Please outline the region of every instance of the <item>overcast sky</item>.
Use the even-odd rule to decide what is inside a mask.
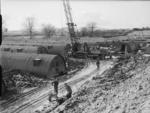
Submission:
[[[74,1],[75,0],[71,1],[70,2],[72,9],[72,15],[75,23],[77,24],[78,28],[84,26],[88,23],[92,22],[96,22],[97,23],[97,27],[102,28],[128,28],[149,26],[150,28],[150,1],[97,1],[90,1],[82,0]],[[2,0],[1,7],[1,9],[2,15],[5,21],[6,27],[7,25],[8,30],[19,30],[23,28],[23,24],[25,20],[25,18],[29,17],[33,17],[35,18],[36,26],[34,26],[38,29],[41,28],[42,23],[43,24],[51,24],[55,26],[60,28],[62,27],[66,27],[66,20],[63,5],[62,0],[55,0],[57,1],[49,0]]]

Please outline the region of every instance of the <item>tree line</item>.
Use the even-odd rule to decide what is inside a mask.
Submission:
[[[85,26],[79,29],[76,29],[76,33],[78,37],[98,37],[109,38],[117,36],[124,36],[133,31],[138,30],[150,30],[150,28],[149,27],[141,28],[125,29],[120,29],[104,30],[100,29],[97,27],[97,23],[93,22],[88,23],[86,26]],[[42,36],[43,34],[45,39],[46,38],[48,39],[55,35],[57,35],[57,31],[59,31],[59,34],[63,36],[67,35],[65,34],[70,34],[65,30],[67,29],[58,29],[52,25],[50,24],[44,24],[46,25],[42,25],[42,29],[41,30]],[[24,34],[29,36],[31,40],[34,36],[34,35],[38,34],[35,30],[35,26],[36,26],[35,22],[35,18],[33,17],[29,17],[25,19],[23,26],[24,28],[23,27],[23,32]],[[3,19],[2,24],[2,33],[5,34],[8,30],[5,25],[5,21]]]
[[[37,35],[41,34],[44,35],[44,38],[51,38],[54,34],[55,36],[56,30],[56,29],[53,25],[49,24],[42,25],[42,28],[40,33],[35,30],[36,23],[35,22],[35,18],[33,17],[29,17],[27,18],[26,18],[23,24],[23,26],[22,35],[26,35],[29,36],[30,40],[31,39],[36,35]],[[7,34],[8,29],[7,29],[6,25],[6,21],[3,20],[2,23],[2,33],[4,38],[5,34]]]

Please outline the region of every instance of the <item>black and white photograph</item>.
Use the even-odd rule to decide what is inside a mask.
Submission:
[[[0,113],[150,113],[150,0],[0,0],[0,15],[1,23],[0,60],[1,78]]]

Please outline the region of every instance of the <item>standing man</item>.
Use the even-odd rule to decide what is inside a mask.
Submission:
[[[58,87],[59,83],[57,77],[52,83],[52,84],[54,87],[54,91],[56,95],[57,98],[58,92]]]
[[[98,70],[100,66],[100,61],[98,56],[96,63],[97,67]]]

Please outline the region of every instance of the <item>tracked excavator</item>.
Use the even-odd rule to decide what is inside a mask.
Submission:
[[[89,48],[87,44],[88,43],[81,44],[80,38],[77,36],[77,32],[76,25],[73,21],[72,15],[71,13],[71,9],[70,5],[69,0],[62,0],[63,2],[64,9],[67,22],[68,29],[70,37],[71,43],[71,47],[70,45],[71,49],[71,56],[73,57],[77,57],[81,56],[82,57],[88,54],[86,53],[89,52]],[[83,46],[83,52],[81,49]]]
[[[69,0],[62,0],[63,2],[64,9],[67,22],[68,29],[70,37],[71,43],[70,47],[72,48],[70,49],[71,51],[69,55],[71,56],[69,57],[77,58],[81,58],[85,59],[86,58],[97,59],[99,56],[99,59],[104,59],[105,56],[109,56],[108,55],[107,49],[106,51],[95,50],[97,51],[93,50],[91,50],[92,47],[88,45],[85,41],[85,43],[81,43],[81,41],[77,34],[76,24],[73,22],[73,18],[72,17],[70,4]]]
[[[73,21],[72,15],[71,14],[71,10],[69,0],[63,0],[63,4],[66,18],[67,22],[68,29],[71,41],[72,51],[76,52],[77,51],[81,48],[79,48],[80,42],[79,36],[78,38],[75,30],[75,26],[76,26]]]

